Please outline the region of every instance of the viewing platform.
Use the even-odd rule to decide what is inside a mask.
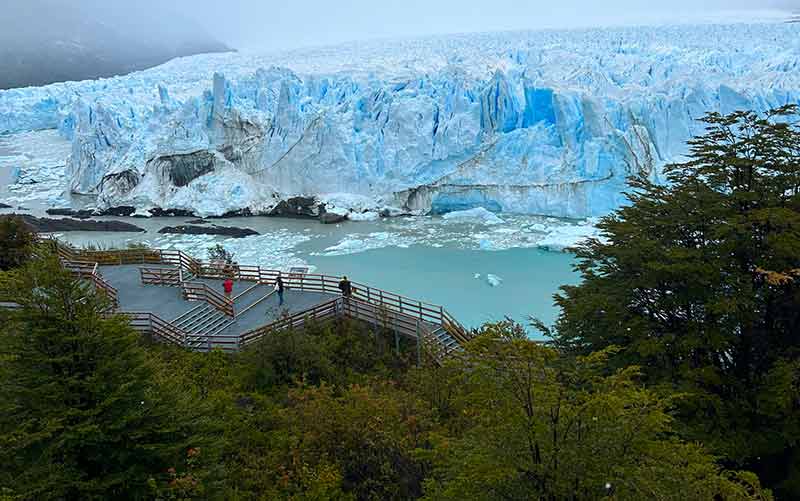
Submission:
[[[346,318],[362,321],[394,334],[396,344],[401,336],[415,341],[419,352],[423,350],[439,362],[456,352],[469,340],[469,332],[441,306],[423,302],[356,282],[352,282],[352,295],[343,297],[339,288],[339,277],[293,271],[289,273],[235,263],[202,262],[180,251],[152,249],[138,249],[93,251],[77,249],[55,239],[43,238],[41,242],[53,247],[64,267],[108,296],[116,313],[127,316],[135,329],[158,340],[198,351],[221,350],[238,351],[279,329],[302,327],[307,322]],[[280,274],[285,286],[284,302],[281,306],[275,283]],[[233,279],[233,290],[228,298],[224,293],[223,282],[228,278]]]

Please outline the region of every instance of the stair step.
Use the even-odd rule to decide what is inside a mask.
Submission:
[[[222,321],[226,318],[221,312],[216,315],[212,315],[205,317],[202,322],[192,326],[188,331],[193,334],[205,335],[209,330]]]
[[[201,316],[197,317],[193,319],[188,323],[179,325],[179,328],[187,332],[197,332],[201,330],[204,325],[205,325],[211,320],[215,319],[216,317],[214,314],[208,313]]]
[[[193,314],[186,317],[178,322],[177,325],[184,330],[191,330],[199,324],[201,324],[210,317],[219,313],[218,311],[209,305],[205,305],[202,307],[197,309]]]
[[[185,321],[190,317],[194,316],[198,310],[203,309],[205,305],[200,304],[192,309],[182,314],[178,317],[172,320],[173,325],[177,325]]]

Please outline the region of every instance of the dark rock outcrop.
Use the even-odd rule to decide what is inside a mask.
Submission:
[[[0,218],[17,217],[21,218],[34,231],[42,233],[78,231],[103,232],[145,232],[146,230],[132,224],[118,221],[108,221],[80,220],[68,218],[61,219],[39,218],[28,215],[23,215],[14,214],[1,216]]]
[[[201,150],[185,154],[164,155],[153,159],[147,162],[148,169],[160,172],[164,179],[168,179],[174,186],[181,187],[188,185],[191,181],[201,176],[214,171],[216,159],[214,152],[207,150]]]
[[[324,211],[324,207],[314,197],[294,197],[287,200],[279,202],[268,215],[273,216],[290,217],[301,218],[318,218]]]
[[[188,221],[185,223],[191,225],[202,224],[208,224],[208,221],[203,219],[193,219]]]
[[[337,224],[343,222],[347,220],[347,215],[342,215],[330,212],[327,212],[320,214],[319,219],[322,224]]]
[[[1,203],[0,204],[0,209],[7,209],[12,208],[12,206]]]
[[[118,196],[128,194],[138,185],[141,179],[138,172],[131,170],[126,170],[122,172],[104,175],[100,185],[100,191],[115,192]]]
[[[207,235],[221,235],[236,238],[243,238],[248,236],[259,235],[259,233],[249,228],[223,227],[214,225],[210,226],[203,226],[181,225],[173,227],[165,227],[158,231],[161,234],[175,234],[196,235],[200,234]]]
[[[152,217],[198,217],[192,211],[181,209],[169,209],[153,208],[148,210]]]
[[[106,216],[127,217],[131,216],[136,212],[136,208],[132,206],[120,206],[116,207],[112,207],[101,211],[100,215]]]
[[[45,211],[48,215],[59,216],[65,216],[72,217],[78,219],[88,219],[97,215],[95,211],[86,209],[78,210],[67,208],[52,208]]]

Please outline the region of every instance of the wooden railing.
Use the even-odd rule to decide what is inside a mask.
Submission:
[[[445,310],[443,310],[442,320],[441,324],[449,334],[462,344],[470,341],[472,337],[469,330],[468,330]]]
[[[209,304],[229,317],[235,317],[234,305],[232,300],[223,296],[205,284],[203,283],[186,281],[181,283],[183,298],[188,301],[203,301]]]
[[[79,277],[83,277],[96,274],[98,265],[97,263],[93,262],[77,260],[68,260],[62,257],[61,261],[62,265],[66,270]]]
[[[413,339],[420,344],[436,363],[441,363],[461,346],[447,347],[434,335],[431,326],[410,315],[390,310],[380,305],[369,303],[353,298],[338,297],[307,310],[290,315],[270,324],[244,333],[240,338],[239,348],[244,348],[254,343],[273,332],[284,329],[295,328],[300,328],[310,321],[323,321],[343,316],[376,325]]]
[[[93,261],[105,266],[115,265],[138,264],[157,264],[161,262],[160,251],[156,250],[142,249],[122,249],[118,250],[99,250],[95,251],[89,250],[82,250],[78,251],[81,258]]]
[[[177,250],[158,250],[161,264],[170,264],[178,267],[189,274],[194,275],[200,275],[202,268],[202,263],[181,251]]]
[[[180,287],[182,282],[181,276],[182,270],[175,268],[165,268],[139,267],[141,284],[168,286],[173,287]]]
[[[188,334],[185,343],[185,347],[192,350],[207,350],[218,349],[227,352],[237,352],[240,348],[240,335],[224,335],[216,334],[212,336],[203,334]]]
[[[423,335],[424,323],[417,318],[403,313],[398,312],[381,305],[365,302],[352,297],[347,299],[342,299],[342,311],[347,317],[367,322],[415,339]]]
[[[113,309],[119,308],[118,291],[102,277],[98,271],[98,264],[84,261],[70,261],[65,259],[61,259],[62,266],[76,278],[89,281],[97,292],[106,295],[110,302]]]
[[[341,313],[342,298],[336,298],[315,306],[307,310],[284,317],[273,323],[252,330],[245,333],[240,336],[240,347],[244,347],[257,341],[266,335],[279,330],[291,328],[298,328],[302,326],[308,321],[318,321],[338,317]]]
[[[118,290],[102,278],[101,274],[95,273],[88,277],[95,287],[95,290],[98,290],[107,295],[115,310],[119,307]]]
[[[187,333],[186,333],[169,322],[165,321],[153,313],[134,313],[126,312],[122,314],[128,318],[130,324],[135,330],[171,344],[182,346],[186,346]]]

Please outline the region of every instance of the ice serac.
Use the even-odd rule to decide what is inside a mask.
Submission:
[[[481,208],[494,212],[514,212],[578,218],[602,215],[624,203],[628,177],[640,174],[661,182],[664,164],[681,160],[687,151],[686,141],[703,130],[697,119],[708,111],[765,110],[800,100],[800,25],[766,23],[481,34],[351,45],[262,56],[243,54],[199,56],[177,60],[154,69],[112,79],[65,84],[0,93],[0,133],[40,128],[58,128],[73,144],[68,166],[70,191],[97,197],[98,205],[189,210],[204,216],[246,209],[254,213],[271,213],[285,200],[300,197],[337,201],[336,210],[349,210],[354,218],[381,213],[445,213]]]

